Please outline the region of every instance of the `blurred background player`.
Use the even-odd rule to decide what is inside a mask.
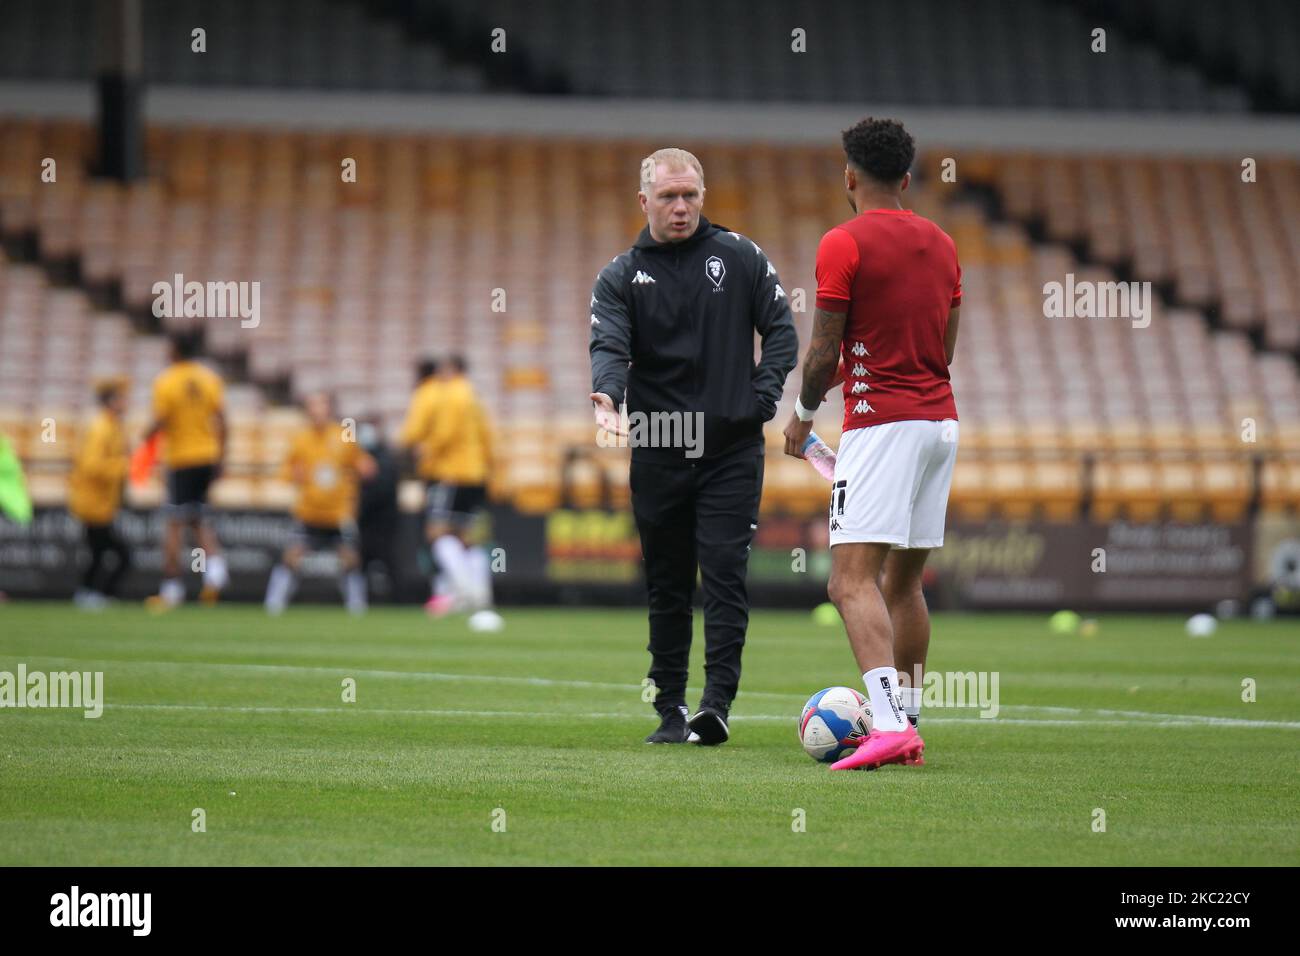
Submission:
[[[68,505],[70,513],[82,522],[91,559],[73,599],[78,607],[89,610],[102,609],[109,598],[117,596],[119,584],[131,565],[129,550],[114,528],[114,519],[121,505],[129,461],[123,419],[127,402],[127,383],[121,377],[98,382],[95,391],[100,408],[80,441],[69,480]],[[112,558],[111,568],[105,562],[110,554]]]
[[[427,356],[417,364],[415,385],[398,441],[400,447],[410,455],[417,477],[423,481],[426,501],[425,545],[419,559],[420,566],[428,569],[430,574],[430,596],[425,606],[430,613],[441,610],[451,597],[450,580],[440,569],[432,547],[439,528],[429,519],[430,500],[439,482],[437,458],[429,451],[427,444],[444,385],[438,360]]]
[[[375,475],[361,484],[356,520],[359,538],[360,570],[366,579],[368,592],[371,596],[394,597],[398,577],[394,546],[399,534],[400,513],[398,491],[400,470],[396,455],[385,439],[380,420],[368,419],[358,423],[357,441],[375,463]]]
[[[336,550],[340,571],[340,589],[349,613],[362,614],[367,608],[366,582],[359,563],[354,516],[359,481],[374,476],[376,465],[351,432],[335,419],[330,397],[324,393],[313,393],[303,400],[309,423],[293,438],[284,466],[287,479],[297,488],[298,496],[293,512],[298,523],[292,543],[284,550],[280,563],[272,569],[265,599],[267,613],[278,614],[284,610],[295,590],[299,566],[306,550]]]
[[[223,406],[224,387],[219,374],[197,360],[201,342],[200,332],[189,331],[173,334],[170,345],[171,364],[158,375],[153,386],[153,421],[145,436],[147,440],[161,434],[164,462],[167,470],[162,584],[159,593],[148,600],[153,609],[167,609],[181,604],[185,596],[180,557],[183,530],[188,527],[204,554],[201,600],[213,604],[230,577],[214,530],[205,516],[210,485],[220,476],[225,453],[226,427]]]
[[[474,630],[498,630],[503,622],[493,609],[492,572],[486,550],[473,540],[477,522],[486,505],[486,484],[491,465],[491,437],[486,414],[468,378],[466,361],[455,355],[445,361],[441,387],[428,421],[421,427],[423,453],[434,463],[437,480],[429,489],[427,523],[429,539],[445,590],[434,594],[426,608],[437,617],[453,611],[471,611],[469,623]]]
[[[841,615],[871,702],[874,729],[854,753],[832,765],[837,770],[893,763],[920,764],[924,743],[916,731],[922,689],[920,681],[930,638],[930,622],[922,588],[922,574],[930,549],[941,548],[958,441],[956,408],[949,373],[956,343],[961,295],[961,272],[953,240],[934,223],[902,207],[902,193],[908,186],[916,146],[898,121],[866,118],[843,133],[845,191],[856,216],[823,235],[816,257],[817,294],[812,337],[804,363],[802,391],[785,431],[785,453],[800,458],[816,411],[842,357],[845,411],[829,515],[832,562],[828,593]],[[899,671],[916,682],[903,690]]]
[[[26,486],[22,465],[9,439],[4,433],[0,433],[0,514],[21,525],[31,524],[33,514],[33,507]]]

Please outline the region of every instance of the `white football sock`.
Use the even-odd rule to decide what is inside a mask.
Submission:
[[[904,687],[900,692],[903,710],[909,721],[914,727],[918,726],[922,700],[922,689],[914,687]]]
[[[273,567],[269,580],[265,601],[265,608],[269,613],[276,614],[282,612],[289,602],[296,582],[294,573],[285,564],[278,564]]]
[[[872,709],[873,729],[888,732],[899,732],[906,729],[908,722],[896,695],[898,687],[898,677],[895,667],[877,667],[862,675]]]
[[[361,614],[365,612],[368,606],[365,579],[361,571],[355,569],[343,575],[342,588],[346,606],[348,611],[353,614]]]
[[[184,586],[180,578],[169,578],[162,581],[159,594],[165,604],[172,606],[180,605],[184,600],[185,596]]]
[[[480,547],[475,547],[468,550],[467,561],[472,574],[475,585],[474,600],[475,606],[481,608],[489,608],[493,606],[492,583],[492,573],[488,556],[485,550]]]
[[[433,596],[444,596],[449,594],[451,590],[450,580],[444,572],[439,572],[432,577],[432,592]]]
[[[229,580],[228,567],[224,555],[215,555],[207,558],[206,567],[203,579],[205,584],[219,591],[225,587]]]
[[[466,549],[459,539],[452,535],[443,535],[433,542],[434,558],[438,561],[442,574],[446,576],[456,597],[462,600],[470,600],[476,588],[472,572],[468,566]]]

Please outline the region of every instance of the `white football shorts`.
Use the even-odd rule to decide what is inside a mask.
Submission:
[[[897,548],[928,549],[942,547],[947,506],[958,444],[958,421],[949,419],[940,421],[906,420],[849,430],[843,434],[836,460],[829,517],[831,547],[840,543],[885,543]]]

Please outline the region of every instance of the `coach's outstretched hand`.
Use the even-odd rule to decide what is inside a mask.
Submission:
[[[812,421],[801,421],[796,413],[792,413],[790,419],[783,432],[785,439],[784,451],[786,455],[804,460],[803,447],[812,429]]]
[[[617,435],[623,435],[626,433],[622,430],[619,413],[609,395],[602,393],[592,392],[589,397],[593,404],[596,424],[599,428]]]

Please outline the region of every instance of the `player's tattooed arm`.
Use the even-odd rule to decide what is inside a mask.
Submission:
[[[816,307],[814,312],[812,338],[804,360],[800,401],[805,409],[815,409],[820,405],[838,366],[847,314],[831,312]]]

